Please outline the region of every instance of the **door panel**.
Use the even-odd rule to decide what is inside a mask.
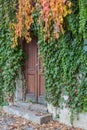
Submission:
[[[28,62],[27,71],[28,78],[27,76],[28,80],[27,78],[28,82],[28,93],[32,93],[31,92],[35,94],[36,94],[36,90],[35,89],[37,86],[36,71],[36,70],[35,66],[37,62],[37,57],[36,52],[37,54],[37,49],[35,44],[33,40],[32,43],[29,43],[28,48],[28,60],[27,58]]]
[[[34,93],[35,95],[35,76],[33,75],[28,75],[28,91],[26,92],[33,94]]]
[[[44,75],[41,75],[40,73],[39,78],[39,83],[38,96],[38,103],[46,104],[44,98],[44,87],[43,89],[44,85]]]
[[[39,87],[38,92],[38,102],[43,103],[41,104],[45,104],[44,95],[45,89],[44,91],[45,82],[44,78],[43,67],[40,59],[39,62],[39,68],[38,72],[39,76],[38,75],[39,79],[38,82],[39,86],[38,84]]]
[[[37,96],[40,96],[44,94],[44,87],[43,89],[44,83],[44,76],[45,75],[41,74],[39,76],[39,94],[38,92],[39,95]]]

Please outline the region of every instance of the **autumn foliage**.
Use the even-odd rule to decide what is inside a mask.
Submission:
[[[60,32],[64,33],[63,24],[63,18],[67,15],[71,13],[70,6],[71,8],[71,2],[64,0],[40,0],[40,3],[39,1],[41,8],[40,14],[40,18],[41,22],[43,19],[45,24],[44,27],[44,31],[46,35],[45,34],[44,40],[47,40],[45,39],[50,37],[52,37],[50,38],[54,37],[58,39],[59,37],[59,32],[62,31]],[[53,31],[53,34],[51,35],[50,36],[50,31]]]
[[[32,3],[31,0],[18,0],[18,8],[16,16],[17,21],[16,22],[14,25],[14,33],[15,35],[13,39],[13,48],[16,44],[17,46],[17,41],[20,36],[20,38],[24,37],[28,43],[31,41],[30,32],[31,25],[33,22],[32,14],[34,10],[40,8],[40,14],[38,20],[38,24],[41,26],[43,26],[43,30],[42,30],[44,33],[44,40],[48,39],[47,38],[51,40],[54,38],[58,39],[59,38],[59,34],[60,32],[64,33],[63,24],[63,18],[67,15],[71,13],[70,6],[71,8],[71,3],[70,1],[62,0],[38,0],[38,1],[34,3],[39,6],[34,6],[38,8],[34,8],[33,4],[30,3]]]
[[[18,38],[25,38],[27,42],[30,42],[31,40],[30,33],[29,29],[30,30],[31,25],[33,22],[32,13],[34,9],[33,8],[31,5],[30,0],[18,0],[18,7],[16,15],[16,22],[13,24],[14,28],[13,26],[14,30],[13,44],[12,47],[13,47],[17,45],[18,45]]]

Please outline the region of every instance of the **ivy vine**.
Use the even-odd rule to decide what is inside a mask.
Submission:
[[[45,76],[46,96],[46,100],[51,103],[55,106],[59,107],[63,107],[60,105],[63,104],[65,102],[68,107],[70,108],[71,112],[71,123],[73,120],[73,113],[76,112],[76,113],[87,112],[87,38],[86,40],[87,34],[87,10],[86,6],[87,2],[86,0],[79,0],[77,1],[72,1],[73,6],[72,7],[72,13],[65,18],[64,19],[64,28],[65,32],[64,35],[60,34],[61,35],[59,39],[57,40],[51,41],[49,44],[48,41],[46,41],[44,43],[44,35],[42,32],[43,27],[40,27],[39,32],[39,41],[38,43],[40,51],[40,55],[42,55],[45,68]],[[67,96],[68,98],[67,102],[63,97],[63,96]]]
[[[15,89],[15,82],[18,77],[18,72],[19,68],[23,65],[23,52],[21,48],[20,47],[20,46],[17,47],[12,49],[11,47],[12,43],[12,38],[11,31],[9,27],[9,24],[13,19],[15,11],[14,8],[14,2],[12,1],[5,1],[7,0],[2,1],[0,0],[0,20],[1,18],[0,23],[0,105],[3,105],[8,102],[10,98],[13,98],[13,96]]]
[[[63,11],[67,6],[67,1],[69,7],[72,8],[68,13],[66,9],[67,14],[63,18],[63,22],[60,22],[60,24],[64,30],[64,34],[62,34],[63,29],[59,32],[57,28],[57,38],[55,37],[52,38],[54,32],[53,25],[57,21],[61,19],[54,16],[55,19],[52,18],[52,13],[50,16],[49,11],[50,5],[48,8],[47,1],[45,1],[46,5],[46,8],[44,6],[44,1],[42,0],[38,2],[35,4],[34,2],[33,6],[35,6],[34,10],[32,10],[29,16],[31,20],[28,19],[29,25],[29,27],[27,22],[27,17],[26,19],[22,19],[22,18],[25,18],[26,11],[26,7],[24,11],[23,17],[22,16],[22,12],[18,11],[18,17],[21,12],[21,18],[22,20],[21,23],[23,22],[26,23],[26,27],[28,26],[28,27],[24,32],[29,31],[29,38],[33,35],[37,36],[38,38],[39,53],[41,58],[43,61],[43,65],[45,69],[45,80],[46,96],[46,100],[51,103],[55,106],[59,107],[63,107],[62,103],[66,103],[66,106],[70,108],[71,112],[72,115],[73,115],[74,112],[78,113],[83,112],[87,112],[87,7],[87,0],[68,0],[63,3],[64,6],[65,4]],[[18,75],[18,71],[19,69],[23,64],[24,59],[23,56],[23,52],[19,43],[17,47],[15,47],[11,48],[13,44],[12,39],[13,35],[12,28],[9,27],[9,23],[15,23],[16,12],[17,10],[16,9],[18,6],[15,9],[15,2],[17,2],[18,1],[10,0],[0,0],[0,55],[0,103],[2,103],[10,97],[11,97],[14,92],[15,88],[15,81]],[[24,35],[25,37],[25,33],[21,32],[20,32],[20,28],[24,29],[24,24],[23,26],[22,27],[22,23],[18,31]],[[47,19],[44,20],[46,13],[45,9],[48,9],[47,10],[48,15]],[[51,8],[50,13],[51,11],[54,15],[55,10]],[[46,34],[49,30],[51,35],[47,34],[47,38],[45,38]],[[55,4],[53,0],[50,4],[54,4],[53,8],[55,8]],[[50,20],[50,24],[48,26],[46,20]],[[41,7],[37,4],[40,3],[43,2]],[[64,96],[67,96],[67,102],[64,98]],[[17,36],[17,43],[20,40]],[[41,8],[43,9],[42,12],[42,16],[41,13]],[[56,9],[56,11],[61,7],[56,8]],[[44,31],[45,26],[47,30]],[[30,0],[28,4],[29,6],[30,4]],[[20,23],[20,19],[17,24]],[[73,117],[74,116],[72,116],[71,121],[72,121]],[[38,23],[38,20],[42,20],[40,21]],[[61,17],[61,13],[60,11],[60,15]],[[63,17],[63,13],[62,11],[62,15]],[[61,4],[61,1],[57,1],[60,2]],[[27,2],[26,5],[27,7]]]

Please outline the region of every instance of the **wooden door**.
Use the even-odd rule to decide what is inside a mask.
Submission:
[[[24,48],[27,55],[27,57],[25,67],[26,83],[27,88],[27,92],[26,96],[27,100],[31,100],[39,103],[43,103],[43,104],[45,103],[44,98],[44,85],[45,87],[44,81],[45,83],[44,79],[44,75],[41,70],[42,70],[42,66],[40,60],[39,62],[38,53],[37,39],[35,38],[34,38],[31,43],[27,44],[23,44],[26,46]]]

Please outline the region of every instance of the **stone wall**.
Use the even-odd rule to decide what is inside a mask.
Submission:
[[[23,90],[22,92],[23,84],[23,80],[22,82],[23,78],[22,80],[21,70],[19,70],[19,78],[20,79],[16,80],[16,88],[15,97],[15,101],[21,101],[23,98]]]
[[[51,104],[49,104],[47,105],[48,109],[48,112],[51,113],[52,113],[54,119],[55,119],[61,122],[67,124],[65,125],[71,126],[70,119],[70,112],[69,108],[65,108],[61,109],[53,107]],[[78,115],[79,119],[78,120],[76,115],[74,115],[74,117],[73,126],[76,127],[83,128],[81,129],[87,130],[87,113],[81,113]],[[56,115],[59,115],[59,118],[56,118]]]

